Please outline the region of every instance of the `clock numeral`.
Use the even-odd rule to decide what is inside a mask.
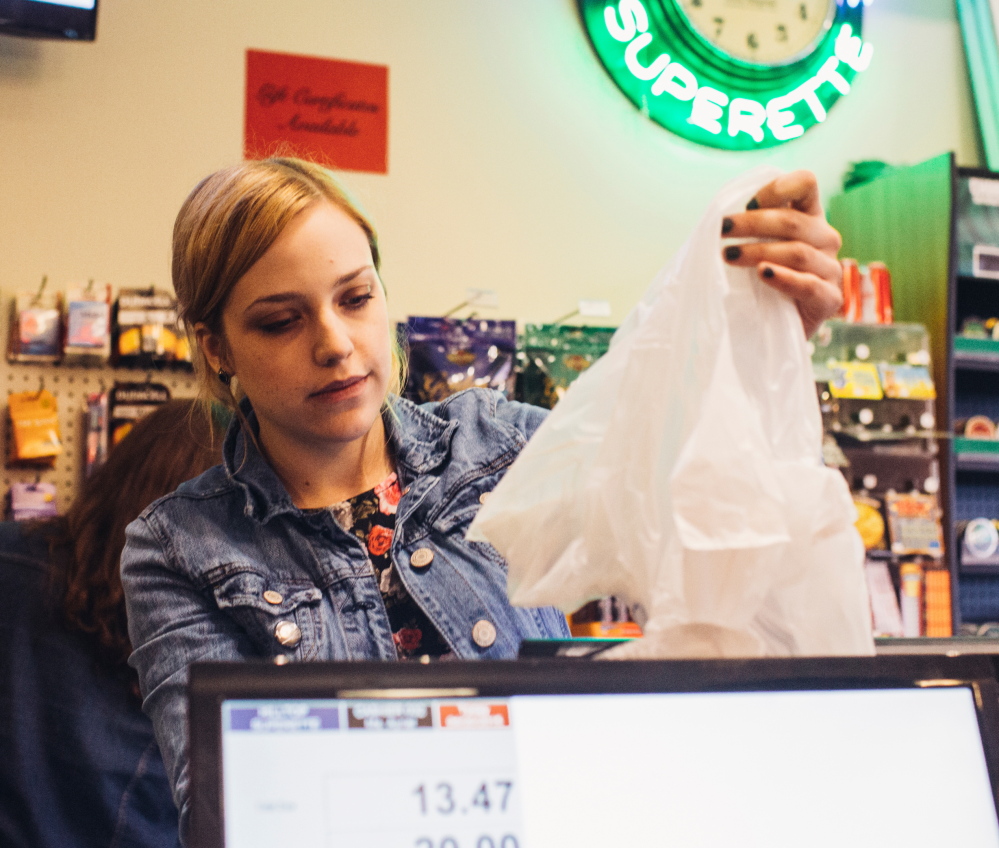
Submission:
[[[753,50],[757,50],[759,47],[759,43],[757,37],[755,33],[750,33],[747,38],[747,45]]]
[[[722,32],[724,23],[724,19],[720,17],[716,17],[712,19],[716,26],[715,33],[716,37],[720,36]]]
[[[802,20],[807,20],[808,16],[807,3],[799,3],[799,15]]]
[[[777,41],[782,42],[786,42],[788,39],[788,34],[786,26],[782,24],[776,26],[777,32]]]
[[[702,0],[691,0],[690,6],[701,8],[702,4]]]

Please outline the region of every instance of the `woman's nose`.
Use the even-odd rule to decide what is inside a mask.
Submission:
[[[335,313],[330,312],[320,316],[317,326],[317,332],[313,348],[315,362],[320,365],[326,365],[340,361],[350,356],[354,349],[353,343],[349,333],[344,323]]]

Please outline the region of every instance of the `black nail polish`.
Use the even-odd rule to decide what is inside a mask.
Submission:
[[[756,197],[754,197],[747,203],[746,210],[749,211],[755,210],[759,208],[759,203]]]
[[[734,223],[732,219],[728,217],[724,217],[722,222],[722,226],[721,231],[723,235],[728,233],[734,228]]]
[[[769,279],[773,278],[775,274],[773,268],[767,265],[762,272],[762,277]]]
[[[730,261],[734,261],[740,258],[742,252],[740,246],[730,246],[725,249],[724,254],[726,260]]]

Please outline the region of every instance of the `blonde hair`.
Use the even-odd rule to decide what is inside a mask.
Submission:
[[[371,222],[326,169],[301,159],[277,157],[268,159],[248,161],[217,171],[200,182],[186,198],[176,218],[173,235],[172,278],[182,316],[191,342],[192,356],[204,401],[217,401],[234,410],[238,399],[230,386],[222,382],[211,367],[194,336],[195,325],[202,324],[225,343],[222,327],[222,312],[237,282],[270,247],[295,216],[318,202],[327,201],[348,215],[366,234],[376,271],[380,264],[377,236]],[[404,361],[395,333],[388,333],[394,371],[388,392],[398,394],[402,388]]]

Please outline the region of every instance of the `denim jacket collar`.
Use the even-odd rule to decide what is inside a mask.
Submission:
[[[447,421],[402,398],[390,396],[388,406],[383,415],[390,446],[403,485],[416,476],[431,471],[442,463],[449,454],[451,439],[458,425],[458,421]],[[276,473],[258,449],[253,439],[248,439],[237,416],[232,419],[224,439],[222,452],[223,466],[229,479],[246,493],[244,513],[265,524],[278,515],[286,513],[300,513]],[[240,404],[241,412],[255,434],[258,429],[256,414],[245,397]]]

